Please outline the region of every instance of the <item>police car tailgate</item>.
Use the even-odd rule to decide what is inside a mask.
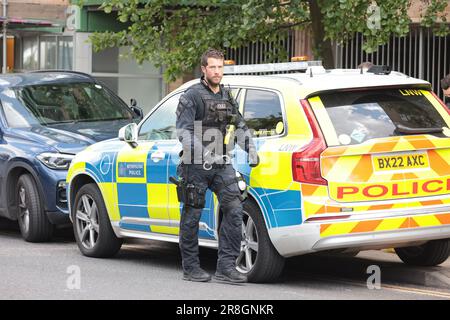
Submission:
[[[412,136],[405,136],[374,139],[362,144],[351,146],[329,148],[323,152],[321,159],[321,167],[322,175],[328,182],[329,195],[334,201],[347,203],[351,202],[380,201],[449,195],[450,191],[450,139],[434,137],[430,135]]]
[[[331,199],[340,203],[350,203],[376,201],[381,204],[404,199],[442,197],[450,194],[450,116],[434,94],[428,90],[407,88],[381,88],[377,89],[341,92],[328,92],[309,99],[310,104],[323,131],[328,147],[321,155],[321,174],[328,182],[328,192]]]

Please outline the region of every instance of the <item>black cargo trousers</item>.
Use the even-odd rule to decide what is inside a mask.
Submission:
[[[237,183],[235,170],[231,164],[227,164],[219,166],[215,165],[211,170],[205,170],[201,164],[183,164],[178,167],[178,175],[184,179],[189,184],[193,184],[199,193],[205,194],[208,188],[215,193],[218,199],[223,216],[219,232],[219,241],[217,267],[217,271],[219,272],[236,267],[236,260],[240,252],[240,248],[242,237],[242,231],[243,209],[240,197],[240,191]],[[179,243],[182,259],[183,271],[188,272],[200,266],[198,240],[199,223],[201,216],[202,208],[195,208],[187,205],[183,205],[180,224]]]

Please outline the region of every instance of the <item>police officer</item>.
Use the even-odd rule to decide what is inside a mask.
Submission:
[[[237,140],[240,147],[247,151],[249,166],[255,166],[259,164],[259,158],[247,127],[229,90],[220,84],[223,74],[224,56],[219,50],[209,49],[201,56],[201,67],[203,75],[198,83],[192,86],[181,96],[177,110],[177,135],[183,146],[181,162],[178,168],[178,173],[184,186],[180,200],[184,203],[181,216],[179,242],[182,258],[183,280],[205,282],[211,280],[211,276],[200,267],[198,243],[198,235],[200,216],[205,203],[205,195],[208,188],[212,190],[218,198],[223,215],[219,232],[219,238],[218,257],[215,278],[220,281],[238,283],[247,282],[247,277],[236,271],[236,260],[239,254],[242,237],[242,218],[243,212],[241,192],[238,185],[239,180],[230,161],[230,152],[233,147],[233,141]],[[229,137],[235,131],[235,136]]]

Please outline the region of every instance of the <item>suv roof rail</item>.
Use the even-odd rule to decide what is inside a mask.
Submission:
[[[322,66],[322,61],[303,61],[299,62],[272,63],[264,64],[259,64],[237,65],[224,65],[224,74],[240,74],[263,73],[279,73],[293,71],[300,71],[305,72],[310,67],[314,67]]]
[[[54,69],[47,69],[43,70],[37,70],[26,72],[29,73],[50,73],[54,72],[69,73],[85,76],[91,79],[93,79],[95,78],[91,75],[83,72],[77,71],[68,70]]]

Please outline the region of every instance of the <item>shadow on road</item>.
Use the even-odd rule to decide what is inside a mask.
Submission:
[[[8,236],[14,237],[21,238],[21,235],[19,227],[18,222],[3,218],[0,218],[0,232],[3,234],[8,234]],[[62,228],[58,227],[59,228],[55,228],[52,240],[53,243],[75,242],[75,240],[72,227],[66,227]]]

